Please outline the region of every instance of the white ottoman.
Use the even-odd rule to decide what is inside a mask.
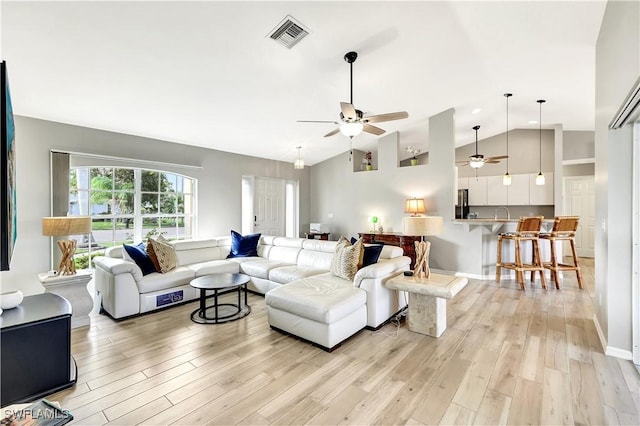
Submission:
[[[364,328],[367,322],[366,299],[366,292],[353,286],[352,282],[327,274],[323,274],[297,280],[269,291],[265,296],[269,324],[273,328],[293,335],[312,342],[326,350],[331,351],[343,341]]]

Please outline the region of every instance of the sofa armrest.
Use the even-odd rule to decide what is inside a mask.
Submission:
[[[136,282],[142,281],[143,275],[139,266],[135,263],[127,260],[109,257],[97,256],[99,257],[94,258],[94,262],[95,266],[100,268],[109,273],[115,275],[130,273]]]
[[[363,279],[368,278],[381,278],[400,270],[407,270],[411,260],[408,256],[402,256],[390,259],[386,259],[360,269],[356,274],[354,278],[354,287],[360,287]]]

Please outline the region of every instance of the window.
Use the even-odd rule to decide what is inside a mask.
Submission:
[[[92,217],[92,234],[83,238],[77,245],[80,250],[90,248],[94,251],[114,245],[141,241],[150,236],[161,234],[168,239],[184,239],[194,237],[195,209],[195,190],[196,180],[182,175],[160,171],[128,168],[98,167],[79,167],[70,169],[70,202],[69,211],[71,215],[88,215]]]

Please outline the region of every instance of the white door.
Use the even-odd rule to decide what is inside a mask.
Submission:
[[[577,177],[568,177],[564,178],[564,214],[571,216],[579,216],[580,220],[575,240],[577,254],[581,257],[594,257],[595,229],[595,207],[594,176],[579,176]],[[564,254],[566,256],[571,255],[569,245],[565,243]]]
[[[254,191],[254,223],[253,232],[265,235],[281,236],[285,236],[285,181],[281,179],[262,178],[256,177]]]

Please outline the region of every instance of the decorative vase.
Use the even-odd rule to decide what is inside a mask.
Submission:
[[[367,164],[366,166],[366,170],[369,171],[373,170],[373,166],[371,164]]]
[[[23,293],[18,290],[16,291],[12,291],[8,292],[0,293],[0,309],[5,310],[14,308],[18,306],[23,300]]]
[[[418,165],[418,159],[416,158],[411,158],[410,161],[411,166],[415,166]]]

